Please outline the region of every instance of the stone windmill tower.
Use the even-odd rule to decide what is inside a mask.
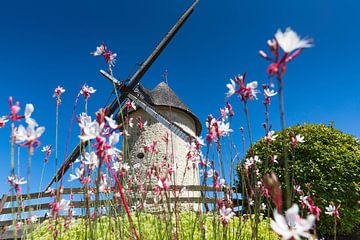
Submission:
[[[198,171],[188,167],[187,162],[186,155],[188,151],[188,143],[178,136],[172,133],[162,124],[156,120],[140,107],[129,113],[129,118],[133,118],[135,123],[139,116],[143,122],[147,121],[147,125],[144,130],[134,127],[129,130],[130,137],[128,143],[130,151],[130,158],[135,167],[145,167],[146,163],[146,159],[144,149],[144,145],[156,141],[159,152],[156,157],[158,160],[167,159],[168,163],[174,161],[177,167],[175,174],[175,181],[176,185],[199,185],[199,175]],[[200,121],[196,116],[189,108],[175,93],[165,82],[162,82],[150,91],[141,85],[138,86],[135,91],[137,94],[138,98],[152,106],[157,113],[165,117],[190,135],[194,137],[199,135],[202,127]],[[167,132],[171,140],[167,143],[161,139]]]

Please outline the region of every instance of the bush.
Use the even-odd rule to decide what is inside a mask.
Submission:
[[[322,209],[320,220],[317,224],[318,232],[322,234],[333,234],[333,217],[329,216],[325,214],[325,208],[332,200],[336,205],[341,204],[340,213],[340,217],[337,228],[339,234],[360,234],[360,214],[358,201],[360,200],[360,143],[359,139],[335,129],[333,127],[324,125],[304,124],[306,125],[291,127],[285,130],[286,136],[288,136],[289,173],[291,178],[295,179],[297,184],[299,185],[306,195],[310,194],[315,201],[316,205]],[[254,154],[258,156],[262,161],[261,172],[264,173],[264,163],[266,158],[270,158],[272,153],[278,155],[279,164],[271,164],[267,171],[275,171],[279,177],[280,181],[284,183],[284,173],[282,165],[283,161],[282,150],[282,134],[280,131],[277,138],[268,147],[263,138],[253,146]],[[304,136],[305,142],[299,143],[293,152],[290,142],[290,136],[292,132]],[[298,201],[299,197],[295,197],[294,202]]]

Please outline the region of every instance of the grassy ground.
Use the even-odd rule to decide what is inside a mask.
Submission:
[[[211,214],[200,216],[193,212],[182,212],[179,216],[178,231],[176,231],[176,223],[174,215],[164,214],[159,215],[147,214],[138,214],[134,219],[136,227],[141,239],[151,240],[154,239],[174,239],[175,231],[178,235],[178,239],[251,239],[251,221],[242,219],[241,222],[239,217],[234,217],[226,227],[222,225],[217,216],[215,217]],[[73,219],[68,230],[64,230],[64,220],[59,221],[57,229],[59,230],[57,239],[61,240],[90,239],[133,239],[133,234],[126,219],[109,217],[104,216],[95,221],[90,221],[82,219]],[[54,223],[50,223],[46,220],[31,234],[30,239],[53,239],[53,231],[49,230],[49,226],[54,227]],[[259,225],[259,230],[258,239],[280,239],[269,229],[269,219],[262,219]],[[205,222],[205,229],[200,226],[200,222]]]

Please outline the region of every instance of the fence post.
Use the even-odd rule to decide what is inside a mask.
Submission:
[[[3,194],[3,195],[0,202],[0,215],[2,211],[5,203],[7,199],[8,196],[5,194]]]

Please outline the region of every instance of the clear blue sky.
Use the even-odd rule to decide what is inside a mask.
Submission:
[[[141,81],[147,87],[151,88],[161,81],[164,70],[169,71],[169,85],[198,116],[203,123],[209,113],[217,114],[225,99],[226,84],[233,75],[247,71],[249,80],[256,80],[262,83],[267,81],[266,68],[268,63],[257,55],[258,50],[266,48],[266,41],[271,38],[277,29],[290,26],[302,36],[308,35],[315,39],[315,47],[304,51],[289,67],[285,79],[285,99],[286,121],[288,126],[300,123],[328,123],[334,120],[336,128],[359,137],[360,99],[358,88],[360,78],[359,61],[360,16],[358,12],[360,5],[358,1],[313,0],[295,1],[269,1],[265,0],[251,1],[229,0],[223,1],[201,0],[193,14]],[[58,84],[66,88],[61,109],[59,157],[62,162],[73,103],[80,86],[85,82],[99,90],[90,99],[90,113],[104,105],[112,87],[97,71],[106,67],[102,60],[89,55],[102,40],[119,56],[113,73],[122,80],[126,77],[135,64],[143,61],[187,7],[191,4],[191,0],[111,1],[6,1],[2,3],[0,48],[0,63],[1,78],[0,99],[0,116],[9,112],[7,99],[10,95],[21,102],[23,109],[26,103],[33,103],[35,107],[34,118],[47,129],[41,140],[43,144],[55,144],[55,101],[52,97],[53,90]],[[7,191],[6,178],[9,174],[10,133],[9,126],[0,130],[0,158],[2,165],[0,172],[0,193]],[[249,105],[255,139],[262,137],[263,108],[260,100]],[[43,158],[39,148],[33,158],[32,177],[32,191],[37,190]],[[234,97],[232,101],[236,111],[235,130],[245,123],[239,102]],[[271,118],[275,130],[280,129],[277,100],[271,104]],[[46,169],[44,184],[48,182],[54,172],[54,154]],[[78,141],[78,127],[72,131],[70,150]],[[22,155],[22,175],[26,176],[26,154]],[[82,109],[83,101],[79,101],[78,109]]]

